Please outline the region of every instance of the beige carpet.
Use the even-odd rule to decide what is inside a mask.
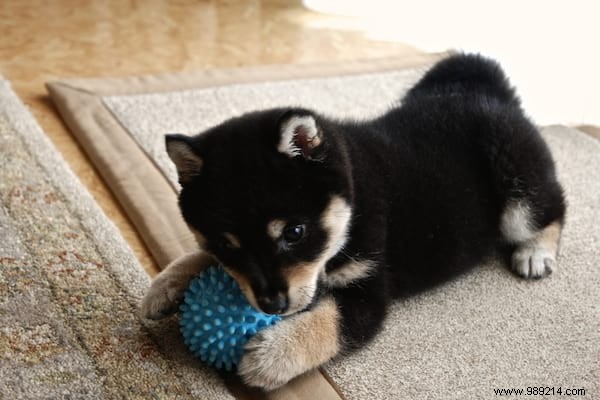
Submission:
[[[166,399],[181,398],[232,399],[213,372],[197,364],[174,338],[180,336],[172,326],[145,323],[137,315],[137,304],[149,284],[149,279],[112,223],[108,220],[73,174],[6,82],[0,77],[0,399]]]
[[[570,205],[558,271],[548,279],[536,282],[522,282],[497,263],[483,266],[475,272],[449,284],[396,305],[388,318],[384,332],[367,348],[349,357],[335,360],[325,367],[326,374],[344,397],[354,399],[493,398],[495,389],[540,386],[586,389],[586,398],[600,397],[600,270],[597,265],[600,258],[600,144],[577,131],[558,126],[544,129],[543,133],[557,161],[560,180],[566,188]],[[167,132],[193,133],[246,110],[288,104],[296,104],[314,107],[334,116],[366,117],[375,114],[397,99],[410,83],[417,79],[423,68],[407,69],[388,61],[335,67],[221,71],[198,75],[134,78],[119,80],[74,80],[50,84],[50,90],[66,120],[94,159],[104,168],[116,162],[115,153],[134,165],[109,168],[113,187],[127,208],[132,211],[157,258],[165,260],[193,245],[181,221],[174,217],[162,222],[145,216],[144,210],[165,209],[166,215],[177,216],[173,169],[164,155],[162,135]],[[143,192],[136,192],[123,183],[129,174],[119,174],[118,169],[129,172],[140,180]],[[150,206],[139,204],[136,194],[143,193]],[[310,78],[285,81],[281,78],[298,78],[304,73]],[[168,249],[171,242],[179,243],[177,250]],[[136,174],[142,164],[145,178]],[[162,198],[148,200],[158,192]],[[167,227],[172,233],[165,235]]]

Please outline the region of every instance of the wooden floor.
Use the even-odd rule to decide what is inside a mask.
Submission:
[[[419,54],[418,50],[406,45],[369,39],[363,33],[344,28],[333,29],[329,26],[349,26],[344,19],[325,16],[308,11],[293,1],[161,1],[157,0],[137,1],[110,0],[98,1],[61,0],[39,1],[1,0],[0,5],[0,73],[11,82],[17,93],[33,112],[37,120],[81,180],[122,233],[147,271],[153,276],[159,270],[123,211],[81,149],[69,133],[48,98],[43,83],[57,78],[122,76],[265,64],[317,62]]]

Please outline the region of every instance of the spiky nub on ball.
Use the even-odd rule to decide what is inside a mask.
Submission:
[[[229,370],[241,360],[246,342],[260,330],[274,324],[281,319],[279,316],[262,313],[253,308],[242,293],[237,283],[220,266],[207,269],[198,277],[192,280],[188,289],[184,295],[184,300],[180,307],[180,328],[186,344],[197,357],[211,365]]]

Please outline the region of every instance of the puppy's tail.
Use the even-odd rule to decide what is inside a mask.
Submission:
[[[495,97],[502,102],[518,102],[518,99],[505,74],[500,65],[496,62],[477,54],[457,54],[442,60],[433,66],[407,94],[404,99],[409,100],[423,95],[430,96],[476,93],[481,94],[486,93]]]

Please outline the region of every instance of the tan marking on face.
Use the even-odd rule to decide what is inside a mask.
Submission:
[[[321,217],[321,222],[323,226],[329,233],[329,239],[326,246],[324,255],[329,259],[339,252],[346,242],[352,213],[350,205],[342,198],[338,196],[334,196],[329,205]]]
[[[290,315],[302,310],[311,302],[317,287],[318,277],[322,267],[320,262],[303,263],[292,266],[285,269],[284,275],[288,284],[288,294],[289,308],[283,315]]]
[[[238,238],[234,235],[228,232],[225,232],[223,235],[224,237],[229,243],[233,248],[240,248],[241,246],[241,244]]]
[[[228,267],[224,266],[225,271],[238,283],[242,292],[248,301],[256,310],[261,310],[257,303],[256,298],[252,289],[250,283],[244,275],[239,273]]]
[[[238,372],[246,384],[271,390],[284,384],[298,375],[322,365],[337,355],[341,349],[340,330],[340,314],[334,299],[330,298],[324,298],[309,311],[297,314],[281,321],[277,324],[260,332],[245,345],[245,353],[238,368]]]
[[[274,240],[278,239],[281,235],[286,225],[286,221],[279,219],[274,219],[267,224],[267,234]]]
[[[321,255],[315,261],[307,263],[305,262],[285,268],[284,274],[288,283],[288,298],[290,306],[288,310],[284,315],[290,315],[300,311],[310,304],[317,288],[317,283],[320,275],[324,273],[325,264],[345,245],[350,224],[351,214],[351,208],[345,200],[338,196],[334,196],[326,209],[321,216],[321,224],[328,234],[328,240]]]
[[[344,287],[358,280],[363,279],[369,276],[373,273],[376,266],[375,262],[368,260],[353,260],[340,267],[324,276],[324,280],[325,284],[331,287]]]

